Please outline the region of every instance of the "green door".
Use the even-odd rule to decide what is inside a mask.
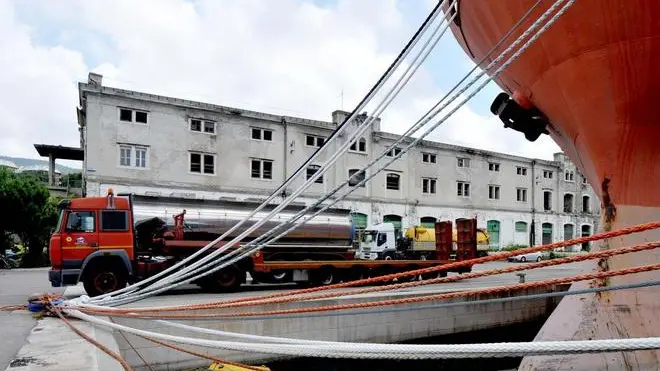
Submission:
[[[489,239],[490,247],[496,249],[498,249],[500,245],[500,222],[496,220],[488,220],[487,223],[487,230]]]
[[[353,237],[355,241],[361,240],[362,232],[366,229],[367,225],[367,215],[362,213],[356,213],[351,213],[351,218],[353,226],[354,231],[354,235]]]
[[[542,244],[544,245],[552,243],[553,239],[553,227],[551,223],[543,223],[542,226]]]
[[[429,228],[435,228],[435,224],[437,219],[433,217],[422,217],[420,220],[420,224],[422,227]]]
[[[394,225],[395,231],[395,235],[397,238],[401,236],[402,228],[402,217],[397,215],[385,215],[383,218],[383,222],[386,223],[391,223]]]

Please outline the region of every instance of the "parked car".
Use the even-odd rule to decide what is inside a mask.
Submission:
[[[510,262],[514,262],[541,261],[543,258],[543,254],[540,252],[530,252],[532,253],[523,254],[511,257],[510,256],[507,260]]]

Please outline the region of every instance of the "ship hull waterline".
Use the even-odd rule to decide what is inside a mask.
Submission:
[[[522,104],[530,103],[548,117],[550,135],[575,164],[599,193],[602,215],[600,230],[614,230],[641,223],[660,220],[660,193],[654,190],[660,178],[660,154],[656,143],[660,137],[654,87],[660,87],[660,71],[653,62],[660,61],[660,0],[579,0],[536,42],[494,81]],[[564,298],[534,340],[559,340],[629,338],[660,335],[660,288],[646,288]],[[478,62],[514,25],[535,4],[537,0],[460,0],[458,4],[458,14],[451,30],[459,44],[474,62]],[[660,369],[660,351],[636,351],[565,356],[525,357],[520,370],[635,370]],[[660,252],[649,251],[594,262],[592,270],[609,270],[660,262]],[[660,231],[655,230],[593,244],[594,251],[660,239]],[[554,2],[544,0],[493,56],[502,51]],[[590,284],[612,285],[660,279],[660,272],[648,272]],[[576,284],[572,290],[588,284]]]

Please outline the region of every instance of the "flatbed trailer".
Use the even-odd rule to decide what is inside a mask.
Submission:
[[[132,198],[115,197],[110,190],[107,196],[66,200],[61,203],[59,221],[50,241],[49,250],[52,266],[48,276],[53,287],[83,283],[88,295],[95,296],[116,290],[154,275],[186,259],[211,242],[207,239],[211,232],[186,234],[185,210],[173,216],[173,229],[152,217],[142,224],[136,225]],[[328,228],[318,222],[310,232],[299,233],[277,244],[270,245],[212,274],[192,281],[206,291],[219,292],[235,290],[245,283],[247,274],[252,276],[253,282],[276,283],[295,282],[301,284],[324,285],[445,264],[456,260],[449,259],[452,252],[451,228],[446,228],[448,221],[436,223],[436,251],[431,253],[428,260],[389,260],[371,261],[356,259],[356,251],[351,244],[341,244],[349,228],[339,226],[335,216]],[[459,236],[457,261],[476,257],[476,224],[467,219],[458,219]],[[208,253],[227,244],[222,241],[210,248]],[[472,269],[468,266],[453,271],[461,273]],[[320,236],[315,244],[313,235]],[[422,279],[438,276],[423,275]],[[200,254],[199,259],[206,255]]]

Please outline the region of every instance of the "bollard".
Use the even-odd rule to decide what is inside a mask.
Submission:
[[[526,274],[522,272],[518,273],[516,273],[516,276],[520,277],[519,278],[519,283],[525,283],[525,276]]]

